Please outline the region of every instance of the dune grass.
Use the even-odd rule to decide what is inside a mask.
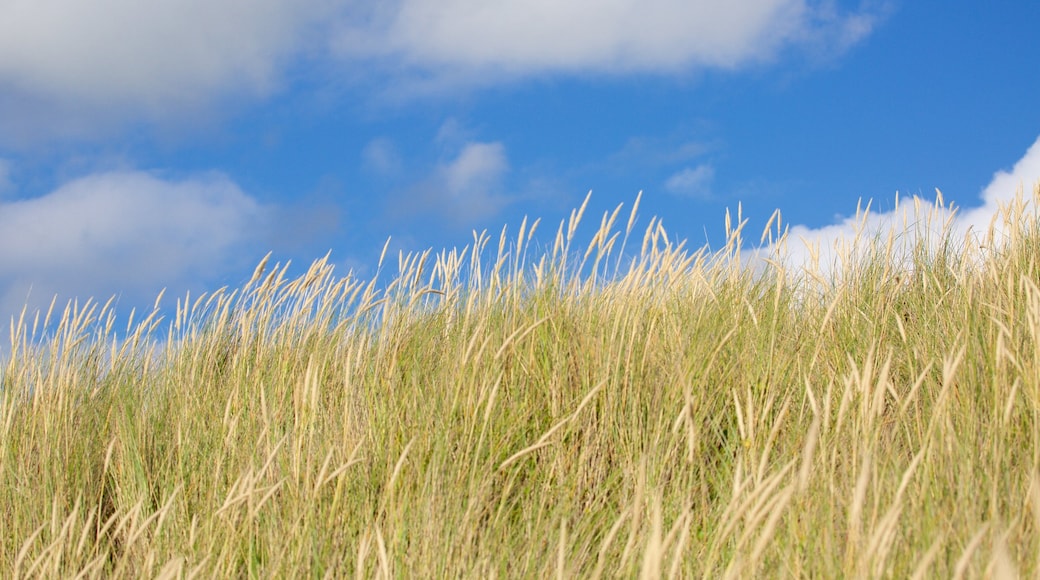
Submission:
[[[827,275],[740,253],[743,222],[728,225],[729,243],[717,253],[687,251],[653,219],[641,240],[633,233],[636,209],[605,215],[587,248],[572,247],[585,205],[560,225],[552,247],[532,247],[536,222],[497,239],[479,234],[466,250],[398,256],[398,271],[372,280],[336,276],[324,259],[299,278],[287,279],[287,266],[262,264],[243,288],[180,298],[169,320],[157,310],[142,320],[117,321],[108,306],[90,303],[16,320],[0,396],[0,567],[4,576],[593,577],[922,577],[1040,575],[1040,227],[1028,203],[1040,203],[1038,191],[1005,209],[1006,243],[981,246],[948,236],[901,245],[888,238],[871,241],[862,257]]]

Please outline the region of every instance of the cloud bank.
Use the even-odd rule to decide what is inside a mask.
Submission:
[[[848,217],[837,223],[818,228],[797,225],[790,228],[785,246],[780,248],[773,244],[748,253],[752,260],[779,254],[786,264],[828,275],[840,268],[839,260],[846,255],[852,259],[862,256],[873,239],[887,240],[892,235],[901,248],[910,248],[918,240],[937,241],[945,228],[954,243],[964,242],[986,246],[1001,244],[1010,226],[999,219],[1001,208],[1013,202],[1018,193],[1024,193],[1025,202],[1030,202],[1032,189],[1040,178],[1040,139],[1039,137],[1009,171],[999,170],[980,194],[979,205],[967,209],[948,206],[938,207],[931,202],[916,198],[897,200],[897,207],[893,211]],[[995,240],[988,239],[991,223]]]
[[[5,86],[32,93],[62,95],[88,102],[117,100],[162,105],[197,99],[206,94],[228,89],[265,90],[273,81],[278,60],[301,43],[300,30],[322,12],[322,4],[313,0],[153,0],[145,3],[134,0],[96,0],[88,3],[75,0],[13,0],[0,7],[0,78]]]
[[[115,294],[134,305],[149,304],[163,287],[175,293],[213,279],[235,267],[246,267],[259,257],[246,251],[268,222],[267,210],[224,176],[217,174],[197,176],[181,180],[166,180],[142,171],[119,171],[93,175],[69,182],[43,197],[0,203],[0,295],[0,316],[5,323],[28,303],[31,308],[45,307],[57,293],[60,304],[72,297],[95,297],[103,301]]]
[[[26,140],[37,134],[83,136],[130,121],[174,119],[232,95],[261,99],[305,68],[334,79],[346,69],[348,78],[374,78],[395,86],[430,82],[443,86],[486,84],[529,75],[600,73],[617,74],[640,73],[681,74],[700,68],[730,69],[774,58],[783,48],[800,45],[827,54],[839,53],[869,34],[879,18],[874,11],[840,12],[833,0],[747,0],[737,3],[720,0],[515,0],[388,0],[383,2],[343,0],[102,0],[87,2],[76,0],[10,0],[0,3],[0,123]]]
[[[372,11],[363,23],[347,22],[333,41],[340,55],[393,58],[405,65],[456,72],[500,72],[519,75],[560,72],[641,73],[675,73],[703,67],[728,69],[771,58],[781,49],[792,44],[814,44],[827,50],[843,50],[870,34],[879,15],[866,11],[848,14],[839,13],[834,2],[809,2],[805,0],[748,0],[737,3],[720,0],[555,0],[506,0],[495,2],[476,0],[401,0]]]
[[[210,105],[215,100],[230,95],[262,96],[278,85],[282,65],[293,55],[306,48],[306,29],[331,8],[326,0],[98,0],[86,2],[76,0],[11,0],[0,3],[0,123],[15,127],[26,139],[33,128],[58,135],[87,133],[99,129],[94,125],[126,121],[125,117],[165,118]]]

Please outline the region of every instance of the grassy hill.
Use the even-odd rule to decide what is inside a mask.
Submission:
[[[181,299],[173,316],[117,321],[106,306],[89,303],[18,321],[0,393],[0,570],[7,576],[279,576],[512,577],[992,576],[1040,575],[1040,224],[1022,202],[1006,209],[1007,243],[975,245],[952,237],[901,245],[879,237],[857,260],[829,273],[806,271],[769,257],[740,252],[742,223],[731,225],[728,245],[716,253],[686,251],[653,219],[642,240],[632,234],[635,211],[605,215],[589,247],[572,247],[583,209],[561,224],[551,248],[533,250],[533,225],[497,239],[480,236],[464,251],[399,256],[397,273],[374,280],[337,277],[324,259],[299,278],[287,279],[287,266],[262,264],[245,287]]]

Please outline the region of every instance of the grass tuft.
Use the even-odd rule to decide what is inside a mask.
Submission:
[[[158,308],[117,328],[110,304],[78,303],[15,321],[0,393],[0,569],[13,576],[230,576],[641,577],[868,576],[927,577],[1040,575],[1040,225],[1026,202],[1040,203],[1038,190],[1005,208],[982,245],[952,238],[951,222],[934,223],[944,206],[914,209],[931,236],[863,240],[838,248],[834,265],[785,266],[785,255],[741,252],[744,219],[727,217],[728,244],[719,252],[689,251],[653,218],[641,239],[632,236],[637,207],[605,213],[589,245],[576,248],[575,236],[588,201],[559,226],[553,243],[538,255],[532,245],[538,222],[524,222],[515,237],[480,234],[462,251],[398,255],[396,273],[387,282],[335,276],[326,256],[297,279],[266,256],[244,287],[179,298],[169,321]],[[782,249],[787,241],[777,214],[761,237]]]

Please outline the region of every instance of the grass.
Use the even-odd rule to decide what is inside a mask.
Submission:
[[[181,299],[170,321],[157,311],[119,327],[109,307],[90,302],[16,321],[0,396],[0,568],[7,576],[131,576],[718,577],[722,576],[919,577],[1037,576],[1040,567],[1040,225],[1022,197],[1003,211],[1006,243],[971,244],[945,233],[936,239],[877,239],[831,274],[783,266],[779,259],[741,255],[743,221],[728,225],[729,243],[717,253],[686,251],[653,219],[636,254],[635,213],[605,215],[588,248],[572,248],[585,205],[560,226],[551,249],[531,250],[536,222],[496,241],[481,234],[467,250],[402,256],[388,283],[338,276],[324,259],[299,278],[287,279],[287,266],[262,263],[245,287]]]

